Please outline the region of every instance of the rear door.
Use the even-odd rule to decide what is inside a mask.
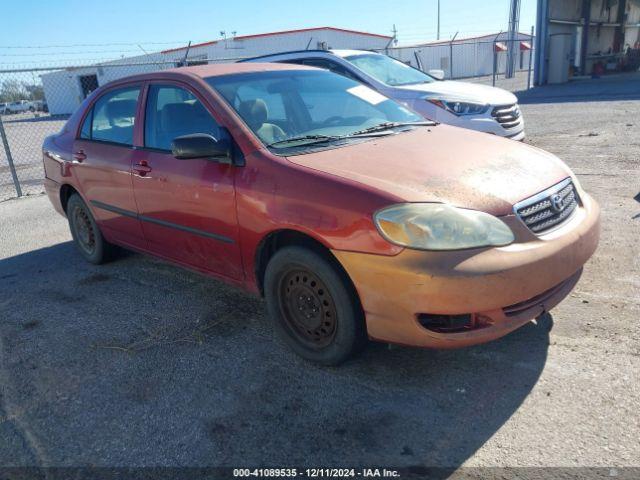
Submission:
[[[137,117],[141,85],[129,85],[108,90],[99,97],[85,116],[78,137],[74,143],[72,173],[75,177],[85,199],[90,205],[98,222],[107,238],[136,247],[145,247],[145,242],[140,223],[137,218],[137,210],[133,193],[131,173],[131,166],[134,154],[134,130]]]
[[[146,90],[144,132],[144,146],[137,150],[133,170],[133,184],[140,220],[150,250],[157,255],[229,278],[240,279],[243,275],[238,238],[238,226],[235,201],[234,178],[237,167],[205,159],[178,160],[171,154],[171,142],[175,137],[196,133],[205,133],[220,139],[220,127],[201,97],[184,84],[167,82],[159,83],[151,82]]]

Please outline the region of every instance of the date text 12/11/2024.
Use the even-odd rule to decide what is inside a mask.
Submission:
[[[271,477],[278,478],[286,477],[293,478],[299,477],[316,478],[355,478],[359,477],[366,478],[397,478],[401,476],[397,470],[381,468],[344,469],[340,468],[307,468],[303,469],[289,468],[259,468],[257,469],[233,469],[233,476],[238,478],[249,477],[266,478]]]

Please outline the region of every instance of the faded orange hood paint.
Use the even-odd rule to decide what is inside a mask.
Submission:
[[[359,182],[389,193],[410,202],[445,202],[456,206],[480,210],[496,215],[505,215],[511,213],[513,204],[545,189],[571,175],[569,168],[554,155],[528,145],[486,134],[443,125],[432,127],[418,127],[413,131],[378,138],[358,144],[307,154],[288,157],[291,162]]]

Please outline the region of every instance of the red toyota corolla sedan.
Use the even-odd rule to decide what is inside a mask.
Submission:
[[[85,100],[60,133],[47,138],[44,145],[45,187],[55,208],[67,218],[80,255],[97,265],[108,258],[113,244],[147,253],[219,278],[264,296],[276,330],[299,355],[316,362],[336,365],[361,348],[368,339],[433,348],[458,348],[499,338],[550,309],[569,293],[599,241],[599,208],[560,159],[539,149],[484,134],[428,122],[407,108],[350,79],[330,72],[296,65],[245,63],[188,67],[125,78],[101,87]]]

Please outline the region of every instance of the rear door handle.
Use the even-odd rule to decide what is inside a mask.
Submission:
[[[144,161],[140,161],[142,162],[133,165],[132,169],[136,172],[141,176],[145,176],[147,173],[151,172],[152,168]]]
[[[84,161],[87,157],[83,150],[79,150],[81,151],[74,152],[73,155],[74,160],[80,163]]]

